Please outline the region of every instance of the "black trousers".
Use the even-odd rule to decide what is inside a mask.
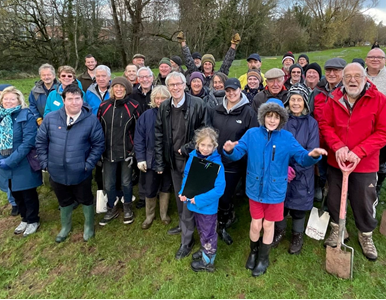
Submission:
[[[87,179],[76,185],[65,185],[55,182],[50,178],[50,183],[58,199],[59,204],[61,207],[65,207],[69,206],[73,204],[75,200],[79,203],[86,206],[93,205],[93,196],[91,187],[92,185],[92,176],[90,175]]]
[[[348,196],[355,220],[356,227],[362,232],[371,232],[377,227],[376,210],[376,205],[378,204],[378,200],[376,191],[377,173],[358,173],[352,172],[349,177],[348,188]],[[338,169],[330,166],[328,168],[328,180],[329,188],[327,200],[327,205],[332,219],[335,223],[339,223],[339,215],[343,173]]]
[[[172,181],[171,176],[170,169],[166,168],[165,169],[162,174],[159,174],[153,170],[148,169],[146,173],[144,173],[142,177],[146,178],[145,179],[145,194],[147,198],[153,198],[157,196],[158,191],[166,193],[169,193],[171,189]]]
[[[219,200],[219,209],[224,211],[228,211],[231,207],[232,199],[236,189],[238,183],[243,173],[239,172],[233,173],[225,171],[225,175],[226,185],[225,190],[223,195]]]
[[[23,222],[25,222],[29,224],[38,222],[40,221],[39,214],[39,201],[37,193],[36,188],[29,189],[21,191],[12,191],[11,181],[9,181],[9,187],[17,205]]]

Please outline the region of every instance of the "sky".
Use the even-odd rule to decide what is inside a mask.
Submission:
[[[377,24],[382,21],[384,26],[386,25],[386,1],[384,0],[379,0],[378,3],[378,5],[374,8],[370,9],[365,12],[365,14],[369,15],[374,18],[374,20],[376,23]],[[366,1],[369,2],[371,1]]]

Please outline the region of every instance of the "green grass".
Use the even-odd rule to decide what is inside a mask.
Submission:
[[[179,261],[175,260],[174,256],[180,244],[180,236],[167,236],[166,231],[177,224],[178,217],[174,197],[172,197],[169,211],[173,221],[168,227],[161,224],[157,207],[157,218],[149,230],[141,230],[141,224],[145,217],[145,209],[135,210],[136,221],[130,225],[122,224],[122,214],[110,224],[104,227],[96,225],[96,238],[86,243],[82,240],[83,222],[83,215],[80,207],[74,212],[72,232],[67,240],[60,244],[55,244],[55,237],[60,229],[60,219],[57,200],[53,192],[46,185],[39,188],[41,227],[37,233],[27,238],[13,235],[13,231],[20,221],[19,217],[10,217],[10,206],[7,202],[5,193],[0,193],[0,298],[242,298],[384,298],[386,293],[386,238],[380,234],[377,228],[373,234],[380,258],[375,262],[370,262],[362,255],[356,233],[352,212],[348,213],[348,230],[351,235],[349,245],[355,248],[354,261],[354,281],[342,280],[325,272],[325,249],[322,241],[316,241],[306,237],[301,255],[288,255],[287,250],[289,245],[291,220],[288,224],[287,237],[278,248],[271,251],[269,267],[267,273],[259,278],[253,278],[250,271],[244,268],[249,251],[249,226],[250,218],[247,198],[235,198],[236,210],[239,220],[229,231],[235,242],[229,247],[219,239],[215,274],[195,273],[190,269],[190,257]],[[338,55],[349,61],[354,57],[365,57],[368,48],[352,48],[309,53],[311,61],[320,56],[320,64],[330,57]],[[34,80],[10,80],[27,95]],[[236,61],[231,70],[231,76],[238,76],[245,72],[246,66],[245,61]],[[280,57],[275,60],[263,57],[263,72],[274,66],[280,66]],[[377,216],[378,221],[385,206],[386,191],[382,190]],[[196,243],[195,252],[199,247],[199,237],[195,233]],[[96,215],[96,223],[101,219],[103,215]],[[357,51],[352,54],[349,50]]]

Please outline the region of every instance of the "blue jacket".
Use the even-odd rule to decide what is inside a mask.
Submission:
[[[53,111],[59,110],[63,105],[63,100],[62,95],[63,89],[61,84],[59,84],[54,90],[50,92],[47,99],[43,117],[46,117],[47,114]],[[76,80],[80,89],[82,89],[82,86],[79,80]],[[82,90],[83,95],[83,99],[85,98],[85,94]]]
[[[195,204],[188,202],[187,206],[189,210],[198,213],[208,215],[212,215],[217,213],[219,200],[223,194],[225,189],[226,184],[225,179],[225,172],[224,167],[221,161],[221,157],[219,153],[215,150],[206,160],[219,164],[221,167],[215,182],[215,187],[211,190],[205,193],[194,196]],[[189,153],[189,158],[186,164],[184,172],[184,176],[181,189],[178,195],[181,195],[184,188],[193,158],[197,155],[196,149]]]
[[[97,91],[97,84],[95,83],[91,85],[86,92],[85,99],[84,99],[89,105],[92,109],[92,113],[96,116],[100,105],[103,101],[108,99],[110,98],[108,89],[104,95],[103,100],[101,97],[99,93],[99,91]]]
[[[155,154],[154,150],[155,140],[155,123],[157,118],[158,108],[154,108],[147,110],[140,116],[138,120],[135,128],[134,141],[134,147],[136,158],[138,162],[145,161],[148,169],[155,170]]]
[[[263,126],[249,129],[238,142],[230,155],[224,151],[224,154],[233,160],[238,160],[248,153],[247,163],[246,192],[247,196],[254,201],[269,204],[275,204],[283,202],[285,199],[288,182],[287,180],[289,160],[292,158],[299,164],[304,167],[310,166],[318,162],[322,157],[315,159],[307,155],[309,151],[305,150],[296,140],[291,133],[285,130],[275,130],[270,132]]]
[[[31,110],[26,108],[12,114],[13,128],[13,151],[10,156],[6,157],[6,158],[0,155],[0,159],[5,158],[5,162],[12,170],[6,170],[0,169],[0,177],[3,179],[11,179],[12,189],[14,191],[20,191],[35,188],[42,184],[42,175],[40,170],[36,172],[32,170],[28,161],[27,155],[35,145],[35,139],[37,131],[37,127],[36,120]]]
[[[100,123],[96,117],[91,113],[91,109],[87,106],[83,106],[81,115],[79,117],[71,127],[67,127],[67,116],[64,107],[57,111],[53,112],[46,116],[39,128],[36,140],[36,144],[37,152],[42,169],[47,169],[53,181],[65,185],[75,185],[80,183],[90,176],[96,164],[101,157],[104,150],[105,141],[103,131]]]
[[[288,185],[285,203],[285,207],[292,209],[305,211],[307,210],[311,210],[313,206],[314,192],[314,166],[303,167],[292,158],[290,160],[290,166],[296,171],[296,176]],[[318,124],[315,119],[308,115],[304,115],[297,117],[290,114],[289,119],[284,128],[293,134],[295,138],[303,148],[310,151],[315,148],[319,147],[319,133]]]
[[[57,88],[58,84],[58,83],[55,78],[52,87],[47,91],[44,86],[44,81],[40,80],[34,84],[36,85],[32,88],[28,99],[31,111],[32,111],[35,117],[35,119],[42,118],[43,118],[44,113],[48,95]]]

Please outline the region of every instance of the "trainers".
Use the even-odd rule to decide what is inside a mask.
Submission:
[[[329,237],[325,240],[324,245],[325,247],[328,246],[335,248],[337,246],[339,233],[339,225],[333,222],[330,222],[331,229]],[[349,238],[349,235],[346,228],[345,227],[344,234],[344,241],[347,242]]]
[[[358,232],[358,237],[359,243],[362,249],[362,251],[365,256],[368,260],[375,261],[377,258],[377,252],[376,248],[372,239],[372,232],[365,233],[363,232]]]
[[[26,223],[28,222],[24,222],[22,221],[16,228],[14,231],[14,234],[19,234],[23,233],[26,229],[28,224]]]
[[[24,237],[26,237],[36,232],[40,225],[40,223],[38,222],[33,223],[27,224],[27,226],[23,234]]]
[[[104,217],[99,223],[99,225],[104,226],[112,220],[118,217],[119,213],[117,206],[112,207],[114,208],[107,208],[107,211]]]
[[[124,219],[123,223],[125,224],[129,224],[133,223],[134,219],[134,214],[132,210],[132,203],[124,203],[123,206],[124,215]]]
[[[12,206],[11,216],[15,216],[19,215],[19,213],[18,206]]]

